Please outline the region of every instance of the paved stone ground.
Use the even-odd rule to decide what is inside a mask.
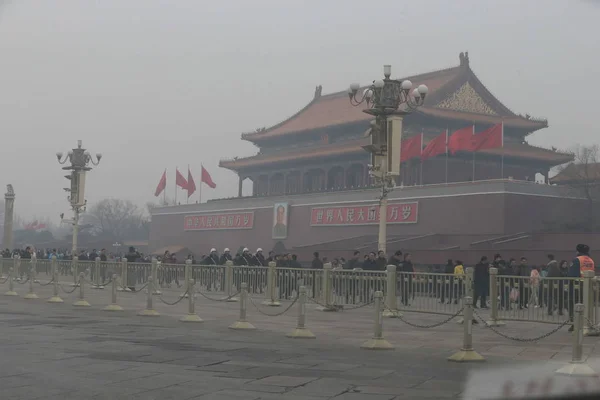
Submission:
[[[249,304],[248,319],[259,329],[255,331],[233,331],[226,328],[237,319],[239,304],[197,298],[197,312],[206,322],[198,324],[185,324],[176,320],[187,311],[187,299],[175,306],[164,305],[154,298],[160,317],[139,317],[135,312],[145,307],[145,293],[119,293],[119,302],[127,311],[112,314],[101,310],[110,300],[110,290],[86,290],[92,308],[73,308],[77,292],[67,296],[61,291],[65,304],[51,304],[44,302],[51,294],[51,288],[35,288],[41,300],[23,300],[28,286],[15,285],[21,297],[0,297],[0,392],[3,399],[166,399],[322,400],[326,399],[349,400],[434,399],[459,398],[469,370],[540,362],[547,368],[558,368],[570,359],[571,335],[564,329],[537,343],[524,343],[507,340],[480,326],[474,329],[474,346],[488,361],[484,364],[453,364],[445,359],[460,348],[463,327],[453,321],[433,329],[413,328],[398,319],[385,319],[385,337],[397,348],[393,351],[363,351],[358,346],[372,335],[374,311],[370,307],[333,313],[318,312],[313,305],[308,306],[307,325],[318,338],[311,340],[288,339],[284,335],[295,327],[296,306],[280,317],[264,316]],[[501,332],[526,337],[534,337],[554,329],[553,325],[510,322]],[[405,319],[422,325],[444,320],[445,316],[405,313]],[[585,338],[585,356],[596,356],[600,350],[598,338]],[[167,290],[163,296],[170,303],[178,298],[179,290]],[[279,308],[260,307],[264,313],[282,312],[288,303]],[[0,293],[6,290],[7,284],[0,286]]]

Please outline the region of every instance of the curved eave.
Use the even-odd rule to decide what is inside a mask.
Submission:
[[[282,153],[264,155],[260,154],[255,156],[233,160],[220,160],[219,166],[236,172],[243,169],[287,162],[291,160],[308,160],[321,157],[330,157],[334,156],[358,153],[365,153],[365,151],[361,146],[367,144],[368,140],[361,140],[346,144],[335,143],[317,148],[310,148]]]
[[[469,123],[473,123],[488,124],[492,125],[504,122],[506,127],[521,129],[531,132],[548,127],[547,121],[530,120],[516,116],[514,117],[505,117],[493,115],[471,113],[459,111],[423,106],[425,107],[418,108],[415,112],[426,116],[457,121],[463,121]]]

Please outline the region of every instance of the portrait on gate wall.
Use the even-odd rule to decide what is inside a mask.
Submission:
[[[272,234],[272,239],[283,239],[287,238],[288,232],[288,213],[289,207],[288,203],[283,202],[279,203],[275,203],[273,211],[274,215]]]

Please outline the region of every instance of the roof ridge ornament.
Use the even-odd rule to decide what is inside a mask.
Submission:
[[[322,87],[323,86],[319,85],[315,87],[314,100],[315,100],[321,97],[322,91]]]
[[[466,52],[461,52],[459,55],[460,66],[469,66],[469,58],[468,51]]]

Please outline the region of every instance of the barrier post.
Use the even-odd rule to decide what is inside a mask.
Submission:
[[[180,319],[181,322],[203,322],[203,320],[196,314],[195,309],[195,280],[189,279],[187,286],[189,293],[188,300],[189,298],[188,314]],[[190,264],[191,266],[191,259]]]
[[[276,266],[276,262],[269,262],[268,266],[267,277],[267,291],[266,295],[268,299],[261,304],[276,307],[280,306],[280,302],[277,301],[276,292],[277,287],[276,286],[277,277]]]
[[[463,314],[464,316],[464,328],[463,345],[460,351],[449,357],[447,361],[458,362],[478,362],[485,361],[485,358],[478,353],[473,348],[472,332],[473,322],[473,298],[470,296],[465,296],[464,301],[465,306]]]
[[[31,279],[33,283],[39,283],[38,279],[37,278],[37,256],[36,252],[33,252],[31,256],[31,272],[30,281]]]
[[[72,286],[74,287],[78,286],[78,257],[77,255],[73,255],[71,263],[71,267],[73,276],[74,277]]]
[[[297,327],[293,331],[286,335],[287,337],[292,338],[298,338],[313,339],[317,337],[305,326],[306,322],[306,312],[307,292],[305,286],[299,286],[298,303],[298,314]]]
[[[156,278],[153,283],[151,287],[153,296],[154,295],[161,295],[162,293],[159,288],[158,271],[158,270],[161,266],[161,264],[156,258],[152,258],[151,265],[151,276],[155,277]]]
[[[78,300],[74,303],[73,302],[73,306],[78,307],[89,307],[91,306],[89,302],[85,300],[84,293],[85,282],[84,280],[85,276],[85,272],[80,272],[79,277],[79,296]]]
[[[493,267],[489,268],[490,282],[489,281],[490,304],[491,307],[490,312],[490,319],[486,323],[487,326],[497,327],[500,326],[504,326],[506,323],[498,319],[499,302],[498,299],[499,294],[498,291],[498,269]]]
[[[29,292],[24,296],[24,299],[36,299],[40,298],[34,293],[34,281],[33,277],[34,277],[35,264],[32,264],[30,268],[29,288]]]
[[[118,288],[119,291],[130,292],[131,290],[128,286],[128,262],[126,258],[123,258],[121,262],[121,266],[120,283],[121,283],[120,288]]]
[[[234,297],[233,284],[233,275],[234,271],[233,266],[233,261],[227,261],[225,267],[225,291],[227,298],[227,302],[235,302],[239,300]]]
[[[160,315],[157,311],[153,309],[153,293],[152,288],[153,282],[154,280],[152,276],[148,276],[148,285],[146,289],[147,298],[147,302],[146,309],[142,310],[143,311],[138,312],[138,315],[143,316],[158,316]]]
[[[374,294],[375,307],[374,334],[372,339],[368,340],[361,345],[361,348],[365,349],[374,350],[391,350],[395,347],[387,341],[383,336],[383,328],[382,305],[383,293],[380,291],[376,291]]]
[[[104,286],[102,286],[101,274],[100,273],[101,266],[100,257],[96,257],[94,261],[95,280],[95,284],[91,286],[94,289],[104,289]]]
[[[467,267],[465,270],[465,276],[462,282],[459,281],[458,284],[459,285],[463,284],[463,294],[464,292],[463,304],[464,306],[466,297],[474,297],[473,285],[474,281],[474,269],[471,267]],[[463,315],[458,319],[457,324],[464,324],[465,319],[464,310]]]
[[[238,321],[234,322],[233,324],[229,326],[230,329],[241,330],[253,330],[257,328],[253,325],[247,321],[247,304],[248,298],[247,283],[243,282],[245,283],[241,283],[240,298],[240,315]]]
[[[583,271],[583,302],[584,306],[583,321],[583,336],[598,336],[600,332],[594,328],[595,315],[595,303],[593,286],[593,282],[595,275],[595,271]]]
[[[383,312],[383,317],[390,318],[396,318],[403,315],[397,310],[397,267],[394,265],[388,265],[386,268],[387,275],[386,276],[386,299],[385,304],[386,306]]]
[[[569,364],[557,370],[555,374],[575,376],[596,376],[595,372],[588,364],[584,362],[583,355],[583,340],[584,334],[583,330],[584,326],[583,316],[584,314],[584,304],[576,304],[574,310],[574,329],[572,337],[572,359]]]
[[[111,298],[111,304],[103,308],[104,311],[123,311],[123,308],[119,305],[117,303],[117,285],[118,275],[114,274],[112,275]]]
[[[14,281],[13,283],[14,275],[14,269],[12,266],[9,270],[8,274],[9,290],[3,294],[6,296],[18,296],[18,294],[14,289]]]
[[[332,263],[325,263],[323,266],[323,270],[321,295],[322,305],[318,306],[317,310],[326,312],[329,311],[338,311],[333,305],[333,293],[332,288],[333,284],[332,279]]]
[[[47,300],[47,302],[52,303],[62,303],[64,302],[62,298],[60,298],[58,288],[59,290],[59,285],[57,265],[57,258],[56,256],[52,256],[51,265],[52,270],[53,292],[53,296]]]
[[[192,275],[191,270],[192,263],[191,259],[187,259],[185,260],[184,273],[184,284],[183,286],[184,292],[179,296],[187,298],[189,294],[189,282],[191,278]]]

